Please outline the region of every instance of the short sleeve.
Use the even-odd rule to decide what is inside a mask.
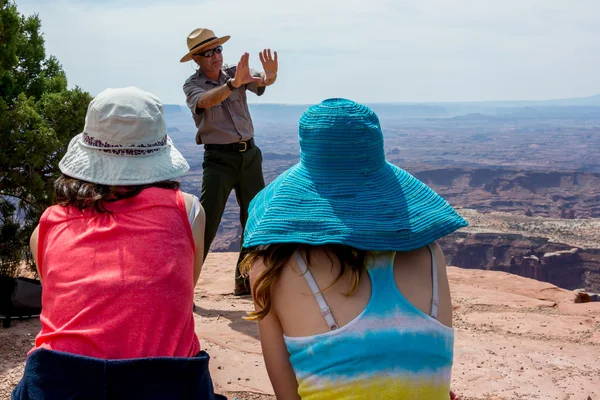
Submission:
[[[190,78],[184,83],[183,90],[186,96],[186,103],[188,107],[189,107],[193,114],[202,115],[205,109],[198,109],[197,106],[198,101],[201,95],[207,90],[198,84],[196,79]]]
[[[251,83],[246,85],[246,89],[254,93],[258,96],[260,96],[264,93],[266,88],[265,86],[261,86],[259,87],[257,83]],[[260,72],[253,69],[250,69],[251,76],[260,77]]]

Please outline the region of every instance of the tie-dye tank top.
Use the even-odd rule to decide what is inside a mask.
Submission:
[[[410,399],[447,400],[449,395],[453,354],[454,331],[433,317],[422,312],[406,300],[396,286],[393,272],[394,252],[378,252],[368,270],[371,281],[371,297],[364,311],[348,324],[338,329],[322,296],[319,292],[309,270],[304,274],[332,331],[307,337],[284,337],[299,386],[298,393],[303,400],[393,399],[398,400]],[[433,270],[435,295],[432,304],[432,315],[437,316],[437,271],[434,266]],[[432,263],[435,267],[435,254],[430,246]],[[295,256],[299,265],[304,262],[299,254]]]

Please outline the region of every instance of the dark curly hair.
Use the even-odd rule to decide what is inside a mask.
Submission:
[[[179,182],[173,181],[164,181],[143,185],[121,186],[115,186],[92,183],[77,179],[63,174],[54,182],[54,194],[55,202],[62,206],[75,206],[81,210],[92,208],[99,212],[110,212],[105,208],[105,203],[112,202],[133,197],[137,195],[147,188],[155,187],[174,190],[180,187]]]

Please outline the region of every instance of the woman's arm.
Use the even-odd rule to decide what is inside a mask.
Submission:
[[[440,302],[439,321],[448,326],[452,326],[452,308],[451,295],[447,273],[445,257],[441,247],[434,241],[433,246],[436,256],[439,285],[439,298]],[[461,397],[451,390],[449,394],[450,400],[461,400]]]
[[[258,322],[261,345],[267,371],[277,399],[294,400],[300,400],[298,393],[298,384],[293,369],[289,360],[289,355],[284,340],[282,327],[273,308],[265,318]],[[265,270],[265,266],[258,260],[253,266],[250,275],[251,286],[253,286],[256,278]],[[255,309],[259,310],[260,308],[255,302]]]
[[[433,246],[435,252],[436,258],[438,276],[439,292],[439,307],[438,320],[442,323],[448,326],[452,327],[452,320],[453,312],[452,308],[451,295],[447,273],[445,257],[441,247],[434,241]]]
[[[196,251],[194,261],[194,271],[193,275],[194,283],[194,287],[197,285],[201,272],[204,260],[204,245],[205,223],[206,218],[204,210],[202,206],[200,206],[199,212],[196,217],[192,226],[192,231],[196,247]]]
[[[34,260],[37,273],[41,283],[42,279],[38,266],[38,245],[39,229],[39,225],[37,225],[32,234],[30,238],[30,249],[32,256],[33,260]]]
[[[204,260],[204,245],[205,223],[206,219],[204,209],[199,203],[198,205],[197,213],[191,225],[194,242],[196,249],[194,261],[193,276],[194,287],[196,286],[200,276]],[[194,206],[194,196],[184,192],[182,192],[186,208],[186,212],[189,216]]]

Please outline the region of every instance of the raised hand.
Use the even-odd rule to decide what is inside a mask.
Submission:
[[[260,54],[259,52],[259,57],[263,67],[264,73],[263,79],[263,83],[267,83],[272,81],[276,77],[278,70],[278,62],[277,53],[278,52],[274,51],[274,57],[271,53],[271,49],[264,49]]]
[[[235,76],[232,83],[235,87],[254,82],[259,83],[263,80],[259,77],[255,77],[251,75],[249,65],[249,53],[244,53],[241,57],[238,63]]]

